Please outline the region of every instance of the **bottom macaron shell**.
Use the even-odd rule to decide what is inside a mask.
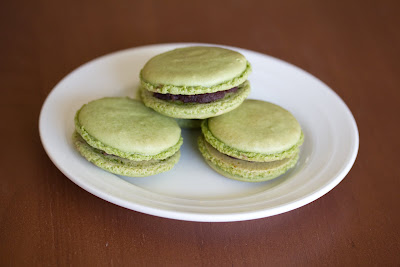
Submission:
[[[198,142],[199,149],[208,164],[219,173],[226,177],[237,180],[248,182],[260,182],[273,179],[283,174],[291,168],[294,167],[297,162],[299,157],[298,151],[293,157],[281,160],[270,162],[253,162],[232,158],[218,151],[205,141],[204,137],[200,135]]]
[[[75,146],[82,156],[95,165],[109,172],[120,175],[132,177],[142,177],[149,176],[168,171],[172,169],[175,164],[179,161],[180,155],[180,151],[176,152],[175,154],[168,158],[164,160],[158,160],[136,161],[131,160],[122,158],[114,155],[104,154],[99,150],[89,146],[76,131],[73,135],[73,141]]]
[[[229,93],[223,98],[213,102],[207,103],[187,103],[168,101],[159,99],[153,96],[153,93],[145,89],[141,88],[141,98],[145,105],[164,115],[175,118],[188,119],[202,119],[220,115],[230,111],[238,107],[247,97],[250,93],[250,83],[247,81],[239,86],[237,93]]]

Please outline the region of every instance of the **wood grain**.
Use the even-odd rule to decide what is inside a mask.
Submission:
[[[0,188],[0,266],[119,266],[124,265],[177,266],[358,266],[400,266],[400,173],[398,152],[400,148],[399,100],[400,96],[400,21],[398,1],[179,1],[52,1],[46,0],[34,1],[21,0],[0,2],[0,64],[2,129],[2,182]],[[72,183],[52,164],[41,146],[37,127],[40,108],[48,94],[58,81],[78,66],[99,56],[118,50],[146,44],[187,41],[231,45],[261,52],[286,60],[308,71],[326,83],[340,95],[354,114],[360,133],[360,149],[355,165],[345,179],[328,194],[308,205],[288,213],[258,220],[230,223],[197,223],[164,219],[127,210],[93,196]]]

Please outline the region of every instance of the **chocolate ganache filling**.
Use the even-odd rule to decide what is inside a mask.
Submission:
[[[181,101],[185,103],[209,103],[218,100],[222,98],[228,93],[233,93],[237,92],[238,88],[239,87],[235,87],[230,89],[213,93],[209,93],[192,95],[179,95],[169,94],[153,93],[153,96],[159,99],[165,100],[176,101]]]

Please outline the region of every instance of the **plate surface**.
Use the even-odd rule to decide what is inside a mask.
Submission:
[[[272,57],[248,50],[224,46],[242,53],[252,64],[253,72],[249,78],[252,90],[249,98],[259,99],[275,103],[287,109],[297,118],[305,135],[305,141],[301,149],[300,159],[296,167],[278,178],[268,182],[256,183],[246,183],[225,178],[212,170],[202,158],[196,144],[200,131],[183,130],[184,144],[181,149],[181,160],[171,171],[150,177],[138,178],[121,177],[104,171],[85,160],[73,147],[71,137],[74,130],[73,119],[76,111],[85,103],[106,96],[126,96],[135,97],[139,83],[139,71],[148,59],[157,54],[176,48],[195,44],[183,43],[153,45],[129,49],[107,55],[87,63],[75,70],[58,83],[48,96],[42,107],[39,122],[39,129],[42,143],[50,158],[60,171],[75,183],[87,191],[109,202],[140,212],[163,217],[182,220],[211,222],[220,221],[239,221],[266,217],[289,211],[309,203],[322,196],[336,186],[347,174],[355,161],[359,144],[358,130],[354,118],[345,103],[326,85],[308,73],[290,64]]]

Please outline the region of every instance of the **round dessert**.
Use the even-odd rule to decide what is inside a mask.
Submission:
[[[218,47],[214,47],[193,46],[173,50],[160,54],[150,59],[144,66],[140,73],[141,87],[141,97],[146,106],[150,107],[158,112],[171,117],[186,119],[202,119],[217,116],[237,108],[246,98],[250,92],[250,86],[247,78],[251,71],[251,67],[249,63],[243,55],[235,51]]]
[[[209,165],[223,175],[237,180],[253,182],[266,181],[277,177],[284,173],[295,165],[298,160],[299,154],[299,148],[303,142],[304,136],[299,124],[293,115],[288,111],[279,106],[271,103],[258,100],[246,100],[243,104],[236,109],[230,112],[217,117],[210,118],[203,121],[201,126],[203,135],[198,139],[199,149]]]
[[[152,175],[170,170],[178,162],[180,155],[179,149],[183,142],[180,128],[174,119],[164,116],[148,108],[139,101],[128,98],[110,97],[90,102],[77,111],[75,118],[75,132],[73,136],[74,145],[81,154],[90,162],[103,169],[116,174],[135,177],[147,176]]]

